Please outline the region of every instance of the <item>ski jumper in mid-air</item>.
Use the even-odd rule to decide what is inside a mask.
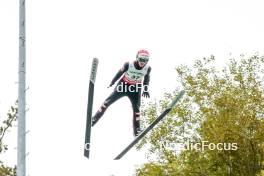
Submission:
[[[149,58],[149,52],[145,50],[138,50],[136,57],[136,61],[132,62],[126,62],[123,66],[118,72],[110,83],[109,87],[113,86],[117,80],[121,77],[117,85],[114,90],[110,95],[104,102],[96,113],[92,118],[92,126],[94,126],[103,115],[107,108],[113,103],[120,98],[126,96],[130,99],[132,105],[133,111],[133,132],[135,136],[138,136],[141,131],[140,126],[140,108],[141,96],[148,98],[150,97],[148,88],[149,84],[150,78],[151,67],[147,65]]]

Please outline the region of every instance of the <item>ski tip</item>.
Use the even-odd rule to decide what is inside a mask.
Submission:
[[[89,153],[85,152],[84,155],[85,157],[89,159]]]
[[[98,58],[93,58],[93,63],[97,63],[97,65],[99,61]]]
[[[185,93],[185,91],[183,90],[181,91],[180,92],[176,97],[171,103],[169,106],[169,108],[173,108],[176,104],[183,96]]]
[[[119,155],[115,157],[114,160],[120,160],[122,156]]]
[[[185,94],[185,90],[181,90],[179,94],[180,98]]]
[[[95,83],[97,69],[99,61],[97,58],[93,58],[92,66],[90,76],[90,81],[94,83]]]

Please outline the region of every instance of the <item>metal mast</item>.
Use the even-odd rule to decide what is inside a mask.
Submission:
[[[19,0],[19,66],[18,97],[18,129],[17,150],[17,176],[26,176],[26,119],[25,121],[26,105],[26,74],[26,46],[25,25],[25,0]]]

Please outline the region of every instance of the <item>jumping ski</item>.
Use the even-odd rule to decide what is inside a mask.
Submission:
[[[96,76],[98,64],[98,59],[96,58],[94,58],[92,62],[92,66],[91,69],[89,85],[88,92],[88,98],[87,109],[86,126],[85,139],[84,152],[84,156],[88,158],[89,158],[90,151],[90,147],[91,129],[91,120],[93,104],[94,88],[94,87]]]
[[[163,111],[161,115],[156,118],[150,125],[135,138],[121,153],[114,158],[114,160],[118,160],[120,159],[141,139],[159,122],[169,113],[176,104],[182,97],[184,95],[185,91],[181,91],[175,98],[167,108]]]

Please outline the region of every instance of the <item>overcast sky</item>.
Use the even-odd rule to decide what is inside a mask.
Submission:
[[[91,160],[87,160],[83,155],[83,149],[85,128],[88,85],[92,57],[100,58],[95,88],[94,113],[112,90],[107,87],[114,75],[126,61],[134,61],[137,50],[144,48],[150,51],[151,56],[149,64],[152,68],[150,87],[151,98],[162,98],[163,92],[174,90],[177,85],[175,67],[181,64],[190,64],[195,59],[215,55],[219,66],[224,65],[230,57],[235,57],[241,54],[250,55],[258,52],[263,53],[264,40],[263,5],[260,0],[223,0],[219,1],[205,0],[187,0],[183,1],[167,0],[109,0],[35,0],[26,2],[27,6],[27,85],[29,89],[27,93],[27,127],[30,131],[27,136],[27,149],[29,153],[27,160],[27,172],[29,176],[36,175],[41,176],[52,175],[85,175],[108,176],[112,174],[116,176],[132,175],[136,166],[141,164],[146,160],[144,152],[131,151],[120,161],[111,160],[133,139],[132,130],[132,110],[129,100],[124,98],[112,105],[96,126],[92,129]],[[15,101],[17,96],[18,64],[18,0],[0,0],[0,118],[4,117],[8,109]],[[16,130],[13,129],[7,141],[10,147],[4,158],[10,165],[16,164]]]

